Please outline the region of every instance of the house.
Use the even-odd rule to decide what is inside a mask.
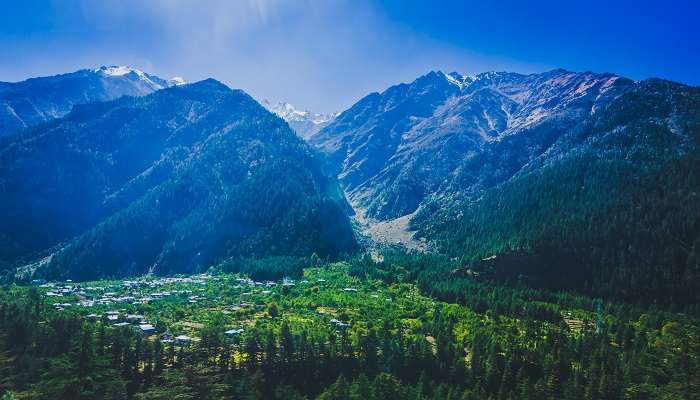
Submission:
[[[171,333],[167,332],[160,335],[160,342],[164,344],[170,344],[175,342],[174,337]]]
[[[348,292],[355,293],[359,291],[355,288],[347,287],[343,289],[343,291]]]
[[[192,342],[192,338],[186,335],[180,335],[176,337],[175,338],[175,343],[181,345],[188,345]]]
[[[133,303],[135,299],[133,296],[124,296],[116,299],[114,300],[118,301],[130,303]]]
[[[225,336],[229,338],[233,338],[238,336],[242,334],[244,331],[244,329],[240,328],[242,329],[234,329],[228,330],[224,332]]]
[[[341,322],[338,324],[336,324],[336,328],[339,330],[344,330],[350,327],[350,325],[349,323]]]
[[[127,322],[122,322],[120,323],[116,323],[112,325],[115,327],[124,327],[129,326],[131,325]]]
[[[144,336],[150,336],[154,334],[155,334],[156,330],[154,326],[150,324],[145,324],[145,323],[139,325],[139,329]]]
[[[126,320],[127,321],[131,323],[140,323],[144,320],[144,316],[143,315],[133,314],[127,314],[125,318]]]
[[[282,282],[283,286],[294,286],[295,284],[293,279],[286,277],[285,277]]]
[[[350,327],[350,324],[339,320],[334,318],[329,321],[331,325],[335,326],[336,330],[339,331],[345,330]]]

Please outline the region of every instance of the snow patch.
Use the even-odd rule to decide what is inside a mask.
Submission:
[[[112,66],[106,67],[104,66],[92,71],[96,73],[101,73],[102,75],[109,76],[121,76],[126,75],[133,72],[140,77],[145,77],[145,73],[137,69],[125,66]]]
[[[182,77],[176,76],[167,81],[172,86],[178,86],[187,84],[187,82]]]
[[[299,110],[289,103],[284,102],[272,103],[267,100],[262,100],[260,103],[268,110],[276,114],[287,122],[310,122],[316,125],[327,123],[336,117],[339,113],[326,114],[320,113],[316,113],[306,110]]]
[[[150,87],[152,90],[158,90],[167,87],[177,86],[186,84],[186,81],[181,77],[174,77],[167,81],[156,76],[150,75],[138,69],[126,66],[102,66],[102,67],[92,70],[92,72],[105,77],[114,78],[127,77],[131,79],[135,79]]]

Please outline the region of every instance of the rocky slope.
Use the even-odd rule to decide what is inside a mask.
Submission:
[[[528,75],[489,72],[472,77],[452,73],[432,72],[410,83],[394,86],[381,93],[370,94],[343,113],[311,139],[312,143],[328,155],[330,167],[343,183],[349,199],[356,208],[364,210],[367,216],[382,220],[399,217],[414,212],[428,197],[441,192],[455,180],[459,180],[459,190],[467,191],[501,182],[545,150],[564,132],[597,110],[603,108],[632,85],[632,81],[610,74],[576,73],[556,69],[547,73]]]
[[[435,72],[364,98],[311,139],[327,156],[327,169],[337,174],[368,235],[389,244],[399,242],[410,248],[421,242],[464,263],[466,270],[477,271],[483,279],[502,279],[620,299],[697,311],[700,276],[700,209],[696,197],[700,190],[698,142],[700,138],[700,89],[657,79],[636,82],[611,74],[579,73],[557,70],[539,74],[486,73],[471,77]]]
[[[465,187],[459,179],[454,180],[449,189],[425,206],[412,223],[421,228],[420,235],[431,239],[437,248],[498,279],[524,280],[550,288],[582,291],[591,294],[647,304],[651,303],[697,312],[700,304],[700,207],[697,198],[700,188],[700,89],[660,80],[638,82],[604,109],[590,116],[562,135],[549,147],[500,184],[473,194],[460,191]]]

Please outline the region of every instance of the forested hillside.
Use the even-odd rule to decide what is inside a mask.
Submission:
[[[697,88],[658,79],[636,82],[612,74],[578,73],[557,70],[527,75],[491,72],[472,76],[435,72],[363,98],[310,140],[326,155],[331,171],[335,172],[362,223],[404,226],[407,218],[412,219],[406,228],[434,250],[459,259],[465,269],[472,269],[503,282],[524,283],[553,290],[568,290],[630,302],[698,312],[700,305],[700,264],[697,257],[700,217],[696,199],[698,188],[697,169],[700,132],[700,96]]]
[[[125,276],[147,272],[195,272],[231,256],[308,255],[334,256],[355,249],[354,236],[339,199],[332,197],[334,183],[323,175],[312,153],[281,119],[268,112],[244,92],[229,89],[213,79],[198,83],[165,89],[148,96],[80,106],[64,118],[23,131],[18,138],[0,149],[0,205],[5,217],[0,233],[1,255],[7,267],[35,259],[41,254],[50,256],[19,270],[18,276],[68,277],[86,279],[104,276]]]
[[[462,200],[462,205],[454,206],[450,197],[437,200],[432,209],[428,206],[414,222],[423,227],[422,234],[435,239],[440,249],[461,258],[465,266],[492,275],[495,279],[521,280],[552,289],[571,289],[637,303],[654,304],[696,311],[700,302],[700,261],[698,257],[700,214],[697,198],[700,189],[698,141],[700,137],[700,90],[662,81],[647,81],[618,99],[604,111],[593,116],[553,144],[550,149],[506,182],[478,196]]]

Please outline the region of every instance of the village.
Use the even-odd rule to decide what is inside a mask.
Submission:
[[[160,277],[149,276],[120,281],[75,282],[68,280],[61,282],[33,281],[46,303],[55,313],[76,313],[88,321],[105,324],[115,329],[132,329],[152,341],[159,340],[162,344],[186,347],[201,341],[199,331],[214,318],[225,321],[221,334],[236,348],[247,331],[258,323],[268,323],[283,319],[293,324],[313,324],[316,329],[327,330],[328,334],[350,333],[353,325],[364,326],[372,319],[372,315],[384,312],[387,305],[407,314],[419,315],[427,310],[432,302],[416,302],[406,298],[399,304],[393,304],[398,294],[376,287],[363,287],[355,280],[338,270],[306,269],[303,279],[295,280],[288,277],[278,281],[255,281],[245,276],[200,274],[192,276]]]
[[[12,285],[6,293],[6,299],[22,296],[27,299],[30,311],[17,315],[35,315],[36,322],[30,330],[14,330],[9,332],[37,332],[45,335],[35,341],[45,351],[73,342],[69,348],[79,365],[82,355],[93,356],[93,365],[117,370],[117,377],[129,375],[127,379],[162,379],[169,384],[196,369],[201,375],[224,374],[235,376],[269,370],[270,377],[305,370],[304,360],[326,363],[318,375],[332,368],[385,368],[395,362],[436,365],[447,349],[456,353],[451,362],[458,368],[474,370],[493,357],[501,358],[522,351],[535,352],[552,339],[584,343],[601,336],[600,331],[616,321],[609,316],[596,323],[600,311],[549,302],[530,302],[511,305],[514,313],[536,315],[538,319],[513,316],[490,309],[480,312],[473,308],[434,299],[423,293],[417,285],[398,279],[391,281],[355,276],[350,263],[338,262],[304,269],[301,274],[276,280],[253,279],[241,274],[211,273],[188,276],[145,276],[123,280],[34,282],[29,286]],[[625,338],[621,336],[612,348],[622,348]]]

